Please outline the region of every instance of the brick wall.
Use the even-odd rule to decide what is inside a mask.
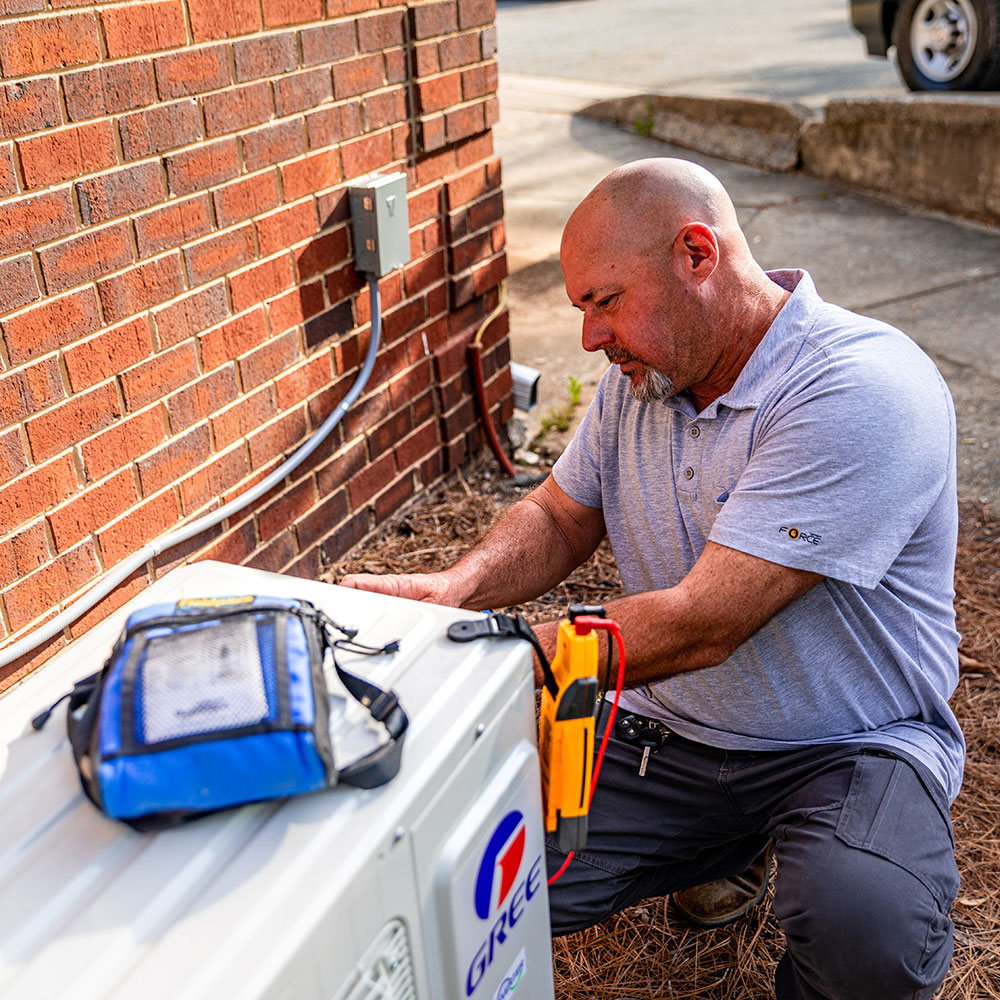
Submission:
[[[293,477],[242,513],[143,568],[62,636],[0,672],[5,687],[161,573],[189,558],[211,558],[309,577],[411,497],[481,449],[464,349],[495,302],[506,271],[500,172],[490,132],[497,117],[494,0],[161,0],[93,5],[77,0],[0,0],[0,643],[27,633],[145,543],[231,499],[270,472],[321,423],[348,391],[367,348],[371,317],[367,290],[352,264],[347,186],[353,178],[380,168],[407,172],[412,262],[380,281],[384,320],[383,345],[367,390],[327,442]],[[486,332],[484,361],[493,416],[505,422],[513,412],[505,314]]]

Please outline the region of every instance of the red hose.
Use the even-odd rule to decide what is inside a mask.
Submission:
[[[490,415],[486,398],[481,356],[482,350],[481,341],[468,344],[467,355],[474,385],[474,393],[481,422],[492,450],[504,471],[510,476],[514,477],[518,474],[516,469],[507,455],[502,446]]]

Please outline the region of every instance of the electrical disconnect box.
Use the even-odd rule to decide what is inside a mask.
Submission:
[[[405,173],[400,173],[364,177],[349,189],[356,266],[359,271],[380,277],[410,261],[410,246]]]

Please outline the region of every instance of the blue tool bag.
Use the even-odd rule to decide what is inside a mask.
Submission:
[[[407,719],[395,695],[343,670],[336,661],[336,649],[372,654],[396,652],[398,642],[377,649],[355,642],[356,631],[340,626],[307,601],[265,597],[244,597],[182,601],[174,605],[155,605],[132,614],[101,671],[79,682],[69,694],[68,734],[85,793],[103,812],[140,830],[162,829],[208,813],[250,802],[307,793],[344,783],[367,789],[387,782],[398,772]],[[344,769],[337,768],[329,731],[329,697],[323,670],[329,655],[345,687],[387,731],[389,741]],[[52,709],[33,720],[40,729]]]

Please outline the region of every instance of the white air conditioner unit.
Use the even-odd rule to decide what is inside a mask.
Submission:
[[[0,995],[7,1000],[495,1000],[551,1000],[553,990],[530,649],[524,642],[492,639],[457,645],[445,637],[447,625],[470,614],[217,563],[204,562],[173,571],[65,649],[0,700]],[[30,719],[102,663],[130,612],[146,604],[248,593],[306,598],[358,632],[359,641],[377,645],[400,637],[400,652],[389,656],[342,658],[346,668],[396,691],[411,720],[399,775],[387,785],[368,791],[346,788],[232,810],[158,834],[140,834],[101,815],[81,792],[59,708],[41,732],[31,730]],[[338,763],[345,764],[379,737],[363,708],[333,693],[331,726]]]

